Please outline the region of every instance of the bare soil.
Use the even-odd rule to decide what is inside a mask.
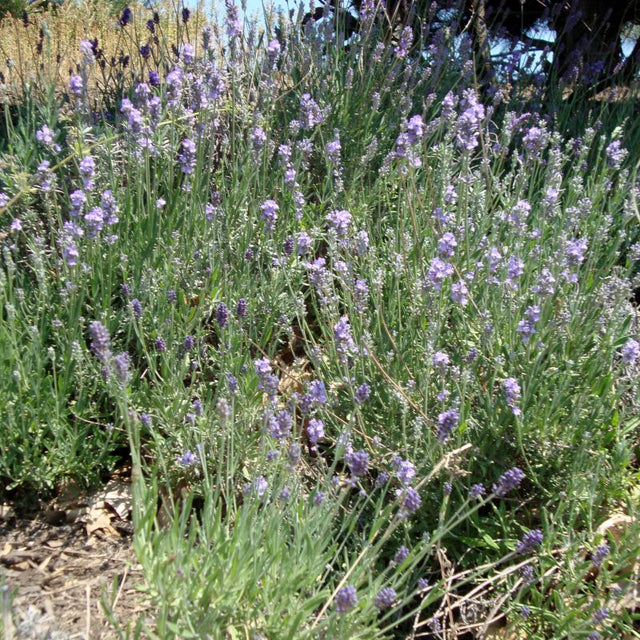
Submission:
[[[144,583],[141,566],[137,562],[132,546],[132,528],[130,520],[130,486],[121,480],[112,480],[102,491],[89,495],[78,495],[52,503],[30,517],[18,516],[9,505],[0,505],[0,576],[2,608],[0,627],[4,629],[4,639],[68,640],[78,638],[97,640],[117,637],[118,633],[105,612],[105,605],[121,629],[134,628],[136,622],[148,609],[140,588]]]

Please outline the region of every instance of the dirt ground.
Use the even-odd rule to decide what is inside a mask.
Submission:
[[[136,621],[148,610],[140,588],[144,583],[141,566],[137,563],[133,550],[130,499],[130,485],[123,479],[114,478],[104,489],[91,495],[72,495],[61,498],[29,517],[17,515],[10,505],[0,505],[0,577],[2,608],[0,624],[5,639],[69,640],[73,638],[96,640],[119,637],[105,612],[105,603],[121,629],[134,628]]]

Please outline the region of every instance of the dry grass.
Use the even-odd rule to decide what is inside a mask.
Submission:
[[[156,68],[175,45],[188,40],[192,42],[199,40],[202,27],[208,22],[202,5],[192,12],[190,20],[185,26],[180,19],[178,7],[168,0],[159,9],[160,23],[156,29],[158,42],[148,61],[141,58],[138,46],[147,42],[153,37],[145,25],[152,15],[151,11],[138,4],[130,3],[133,14],[131,22],[125,29],[118,27],[118,16],[106,2],[85,2],[77,3],[68,2],[56,9],[34,10],[30,12],[28,26],[21,19],[7,16],[0,23],[0,71],[5,78],[0,77],[0,97],[14,101],[22,96],[26,87],[40,92],[52,87],[61,90],[66,86],[71,75],[77,73],[81,59],[79,44],[82,39],[98,39],[98,45],[104,52],[106,64],[103,69],[96,65],[89,81],[104,90],[120,76],[129,73],[141,78],[150,68]],[[126,55],[130,61],[124,67],[121,61]]]

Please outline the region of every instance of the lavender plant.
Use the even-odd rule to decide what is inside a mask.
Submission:
[[[453,629],[483,633],[495,622],[535,637],[610,636],[631,630],[632,616],[614,601],[613,586],[630,587],[629,567],[639,550],[632,491],[638,422],[638,319],[634,296],[638,273],[637,135],[623,103],[608,109],[557,102],[553,109],[502,87],[482,98],[472,76],[473,63],[445,29],[416,34],[400,29],[398,42],[388,42],[374,6],[367,5],[362,30],[343,47],[339,20],[304,24],[294,17],[268,15],[262,32],[229,0],[219,24],[196,35],[183,13],[176,42],[141,43],[144,73],[121,79],[114,94],[101,96],[95,47],[81,44],[82,64],[63,97],[8,118],[0,190],[1,393],[8,417],[0,439],[3,488],[52,492],[69,478],[89,485],[120,461],[126,445],[135,470],[135,544],[157,615],[140,623],[150,637],[443,637]],[[598,528],[621,503],[630,517],[628,529],[616,536]],[[109,117],[95,117],[89,106],[117,102]],[[156,38],[160,22],[151,14],[145,30]],[[120,14],[119,34],[130,28],[131,14]]]

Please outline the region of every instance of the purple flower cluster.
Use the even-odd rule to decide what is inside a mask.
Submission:
[[[640,343],[633,338],[629,338],[622,347],[621,352],[621,360],[623,364],[630,365],[635,363],[640,355]]]
[[[345,210],[336,210],[327,214],[326,218],[331,230],[333,230],[338,238],[344,239],[348,236],[349,228],[351,223],[352,217],[349,211]]]
[[[181,169],[184,174],[189,175],[193,174],[196,164],[196,151],[197,151],[195,143],[190,138],[186,138],[182,141],[181,150],[178,159],[181,164]]]
[[[519,406],[521,398],[521,390],[520,386],[515,378],[511,377],[504,380],[503,385],[507,404],[511,409],[515,416],[520,416],[522,412]]]
[[[260,207],[262,212],[261,215],[262,220],[265,222],[265,229],[269,232],[274,230],[276,221],[277,221],[279,208],[278,204],[273,200],[269,199],[264,202]]]
[[[367,472],[369,467],[369,455],[366,451],[362,450],[360,451],[350,452],[345,455],[345,460],[354,479],[364,476]]]
[[[336,612],[342,614],[346,613],[354,608],[358,601],[356,587],[349,585],[347,585],[338,590],[334,598]]]
[[[374,605],[379,611],[383,611],[393,606],[397,598],[397,593],[393,588],[389,587],[385,587],[379,591],[374,600]]]
[[[540,320],[541,312],[540,307],[536,305],[528,307],[525,313],[525,318],[519,322],[516,330],[520,334],[524,344],[528,343],[532,335],[536,333],[536,323]]]
[[[396,142],[395,157],[402,159],[406,158],[410,165],[414,167],[420,167],[422,163],[419,153],[419,146],[424,135],[424,124],[421,115],[415,115],[410,118],[405,125],[405,129],[397,138]]]
[[[492,492],[499,497],[503,497],[518,487],[525,478],[525,474],[517,467],[513,467],[507,471],[499,478],[497,482],[492,485]]]
[[[347,363],[349,357],[357,354],[358,350],[352,335],[349,320],[347,316],[344,316],[333,326],[334,340],[340,363]]]
[[[443,412],[438,415],[438,425],[437,436],[439,441],[443,443],[447,442],[453,430],[457,425],[460,417],[458,411],[455,409],[450,409],[444,412]]]
[[[604,562],[610,551],[610,547],[606,544],[604,544],[599,546],[592,552],[591,557],[591,561],[594,567],[600,568]]]
[[[517,544],[516,547],[516,552],[521,555],[524,555],[534,550],[543,543],[543,536],[542,531],[536,529],[527,532]]]
[[[456,132],[456,141],[458,148],[467,151],[473,151],[478,145],[483,120],[485,116],[485,110],[483,105],[478,101],[478,97],[473,89],[468,89],[464,91],[463,98],[460,104],[462,112],[457,121]]]
[[[277,415],[269,415],[269,433],[272,438],[276,440],[281,441],[285,439],[290,435],[293,422],[293,418],[289,412],[285,410],[281,410]]]

